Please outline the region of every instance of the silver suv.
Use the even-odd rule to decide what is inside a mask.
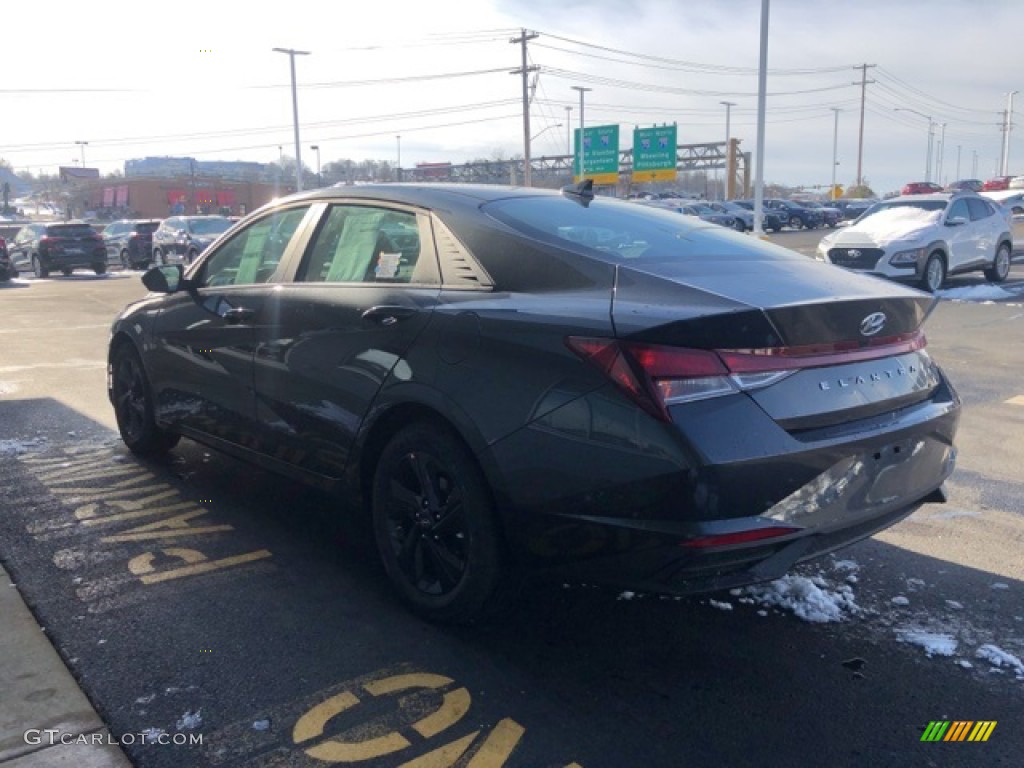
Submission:
[[[876,204],[853,224],[824,237],[818,245],[818,258],[849,269],[885,277],[902,282],[916,283],[931,293],[941,287],[947,275],[983,269],[987,279],[994,282],[1003,282],[1009,273],[1012,248],[1011,222],[1007,211],[997,204],[972,192],[956,192],[900,196]]]

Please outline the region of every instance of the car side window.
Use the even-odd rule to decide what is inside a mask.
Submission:
[[[972,221],[980,220],[989,217],[993,212],[986,202],[980,199],[969,198],[967,201],[970,213],[970,217]]]
[[[958,217],[967,220],[970,218],[966,199],[959,199],[954,201],[949,210],[947,221]]]
[[[259,284],[268,282],[274,273],[292,237],[308,210],[308,205],[276,211],[253,222],[224,243],[204,262],[199,279],[200,284],[205,287]]]
[[[414,273],[421,254],[421,244],[417,217],[414,213],[367,206],[347,205],[335,205],[330,207],[312,243],[300,281],[313,282],[414,283]]]

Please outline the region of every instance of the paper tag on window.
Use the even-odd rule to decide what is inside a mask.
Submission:
[[[379,256],[377,265],[375,269],[375,274],[377,278],[383,278],[387,279],[396,277],[399,266],[402,253],[386,253],[382,252]]]

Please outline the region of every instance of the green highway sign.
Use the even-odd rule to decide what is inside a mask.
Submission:
[[[633,181],[674,181],[676,177],[677,128],[674,124],[670,126],[634,129],[633,146]]]
[[[584,127],[583,138],[583,160],[585,164],[584,175],[580,171],[580,132],[578,128],[574,131],[575,137],[574,177],[577,182],[585,178],[591,178],[595,184],[614,184],[618,183],[619,159],[619,125]]]

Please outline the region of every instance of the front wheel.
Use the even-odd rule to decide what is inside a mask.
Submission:
[[[472,455],[455,435],[430,423],[415,423],[398,432],[384,448],[377,465],[373,482],[372,507],[374,535],[386,572],[402,598],[413,611],[429,620],[447,623],[468,623],[494,610],[503,580],[501,547],[492,504],[486,482]]]
[[[93,271],[97,275],[104,275],[107,271],[107,267],[105,263],[97,263],[92,266]]]
[[[997,250],[991,267],[985,270],[985,276],[990,282],[1001,283],[1005,281],[1009,274],[1011,263],[1010,245],[1004,242],[1000,244]]]
[[[799,216],[794,215],[788,220],[788,224],[790,228],[795,229],[799,229],[802,227],[803,223]]]
[[[73,268],[65,267],[61,269],[61,273],[65,276],[71,276],[73,273]]]
[[[921,280],[923,288],[927,291],[933,293],[940,289],[945,280],[946,274],[946,269],[944,260],[941,254],[937,252],[929,256],[924,269]]]
[[[115,350],[111,360],[112,376],[112,397],[118,429],[125,444],[133,453],[142,456],[156,456],[169,452],[179,441],[179,437],[160,428],[155,421],[152,391],[138,353],[129,343],[124,343]]]

